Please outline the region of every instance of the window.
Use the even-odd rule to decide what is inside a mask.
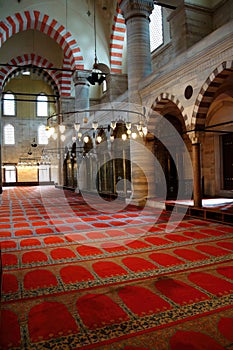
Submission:
[[[13,93],[10,92],[6,92],[8,93],[4,94],[3,103],[3,115],[11,116],[15,116],[16,113],[15,108],[15,97]]]
[[[155,5],[151,15],[150,16],[150,40],[151,52],[152,52],[162,44],[163,44],[163,34],[162,15],[161,6]]]
[[[5,182],[6,182],[10,183],[9,182],[13,183],[11,182],[16,182],[16,169],[15,165],[5,165]]]
[[[46,128],[45,125],[40,125],[38,128],[38,143],[42,145],[48,144],[48,137],[46,132]]]
[[[48,115],[48,97],[46,95],[42,94],[41,94],[37,96],[37,116],[40,117],[47,117]]]
[[[8,124],[4,126],[3,134],[4,138],[4,144],[7,145],[14,145],[15,143],[15,139],[14,126],[10,124]]]
[[[51,179],[50,178],[50,166],[48,165],[40,165],[39,168],[39,182],[44,182],[48,181],[48,183]]]

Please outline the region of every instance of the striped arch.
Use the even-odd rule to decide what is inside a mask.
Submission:
[[[116,14],[114,17],[114,21],[112,27],[112,31],[110,43],[110,56],[111,72],[114,73],[122,73],[122,67],[123,47],[126,30],[125,20],[124,19],[121,13],[121,10],[117,6]]]
[[[154,111],[162,115],[163,115],[162,111],[166,105],[170,102],[172,102],[179,110],[185,122],[187,120],[187,116],[188,115],[184,114],[184,108],[180,102],[174,95],[167,93],[162,93],[156,98],[151,108]],[[152,121],[150,116],[149,124],[151,121],[153,125],[153,119]]]
[[[67,32],[64,26],[60,24],[54,19],[50,18],[48,15],[40,13],[39,11],[32,10],[30,11],[26,11],[22,13],[17,13],[13,16],[9,16],[0,22],[0,47],[12,36],[17,33],[25,30],[32,29],[37,30],[47,35],[51,38],[54,39],[63,50],[66,57],[69,58],[72,69],[84,69],[83,61],[83,57],[80,49],[76,41],[72,36],[71,33]]]
[[[186,119],[187,121],[187,116],[184,112],[184,108],[180,102],[174,95],[167,93],[161,93],[155,100],[151,108],[151,109],[161,115],[163,115],[162,111],[166,105],[170,102],[171,102],[177,107],[181,114],[185,123]],[[156,122],[156,115],[153,116],[153,112],[149,119],[148,124],[148,129],[152,131],[154,130]]]
[[[51,69],[45,70],[48,68],[52,68],[52,64],[48,62],[46,58],[33,54],[25,54],[14,58],[8,62],[10,65],[14,65],[19,67],[8,66],[1,68],[0,73],[0,90],[3,89],[5,84],[11,79],[19,74],[23,70],[19,66],[31,65],[34,70],[38,75],[42,75],[44,80],[48,82],[48,83],[52,88],[55,94],[59,95],[60,85],[60,77],[61,73]],[[42,70],[39,68],[40,66],[44,68],[45,66],[45,69]],[[34,68],[33,66],[38,66]]]
[[[68,57],[64,56],[63,61],[63,69],[67,69],[67,71],[63,71],[61,74],[60,78],[61,94],[63,96],[70,96],[71,94],[72,73],[72,71],[68,71],[70,68],[70,61]]]
[[[214,70],[207,79],[203,85],[197,97],[194,107],[192,118],[192,128],[198,130],[203,129],[208,111],[211,104],[213,102],[214,96],[216,92],[228,77],[229,75],[233,73],[233,61],[225,61]]]

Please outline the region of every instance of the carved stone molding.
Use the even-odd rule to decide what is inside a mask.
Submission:
[[[147,1],[139,0],[123,0],[120,5],[123,15],[126,21],[130,19],[131,18],[141,16],[139,17],[144,17],[149,19],[150,14],[151,14],[154,7],[154,4],[152,0]]]

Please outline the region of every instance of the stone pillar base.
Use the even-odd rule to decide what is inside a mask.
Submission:
[[[147,198],[126,198],[126,204],[129,204],[134,205],[139,207],[143,207],[145,206],[147,202]]]

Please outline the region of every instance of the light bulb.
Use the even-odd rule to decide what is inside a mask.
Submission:
[[[126,122],[126,127],[129,131],[131,128],[131,122]]]
[[[97,136],[97,138],[96,138],[98,143],[101,143],[102,139],[102,137],[101,136]]]
[[[79,132],[81,125],[80,123],[76,123],[75,122],[74,127],[77,132]]]
[[[61,124],[60,126],[59,124],[59,129],[62,134],[65,132],[65,127],[66,129],[65,125]]]
[[[98,122],[97,121],[93,121],[92,126],[94,130],[97,130],[98,126]]]
[[[148,130],[147,126],[143,126],[142,129],[142,133],[143,131],[144,136],[146,136],[148,132]]]
[[[88,143],[89,139],[89,137],[88,136],[84,136],[83,140],[84,140],[85,143]]]
[[[112,121],[111,124],[111,128],[114,130],[116,127],[116,121]]]
[[[122,139],[124,142],[127,138],[127,135],[126,134],[122,134]]]

